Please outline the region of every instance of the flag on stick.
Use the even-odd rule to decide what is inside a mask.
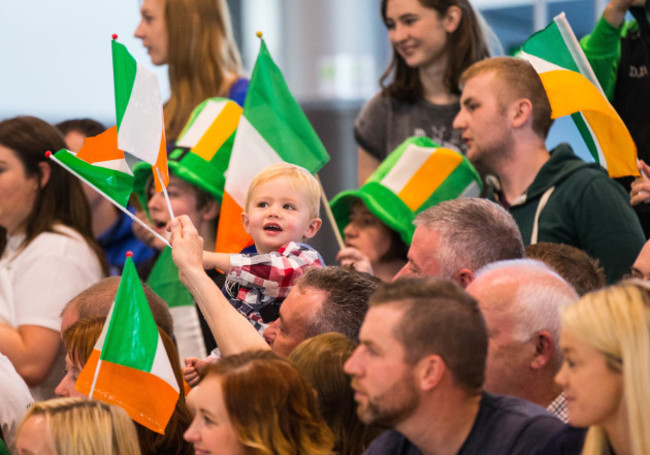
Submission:
[[[245,233],[241,221],[241,213],[244,209],[246,195],[250,183],[254,176],[266,166],[283,161],[302,166],[314,174],[329,161],[329,156],[306,116],[291,94],[281,72],[272,59],[263,39],[261,39],[260,49],[251,78],[242,114],[239,121],[226,178],[224,194],[218,230],[216,250],[220,252],[238,252],[243,248],[253,243],[250,236]]]
[[[114,303],[107,318],[101,334],[88,361],[81,372],[76,383],[76,389],[92,398],[119,406],[126,410],[132,419],[152,430],[162,434],[175,408],[179,395],[179,387],[135,268],[132,259],[128,256]]]
[[[118,148],[135,157],[152,165],[152,171],[157,191],[161,191],[168,183],[168,174],[163,112],[158,81],[156,75],[140,64],[133,58],[124,45],[113,39],[112,46]],[[160,181],[156,168],[159,170],[162,180]]]
[[[539,74],[547,93],[552,109],[552,117],[557,118],[567,115],[571,115],[594,160],[608,170],[610,177],[619,177],[639,174],[636,166],[636,147],[628,130],[604,94],[564,14],[562,12],[544,29],[531,36],[523,45],[519,56],[529,61]]]

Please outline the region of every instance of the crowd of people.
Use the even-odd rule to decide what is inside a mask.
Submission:
[[[551,106],[540,77],[528,62],[512,57],[490,57],[484,23],[468,0],[382,0],[380,10],[394,54],[381,80],[382,89],[364,107],[352,128],[359,146],[359,185],[332,199],[333,226],[345,239],[334,266],[307,244],[321,229],[321,185],[305,168],[284,162],[263,168],[249,185],[240,223],[253,242],[238,254],[214,251],[224,187],[224,164],[177,144],[209,100],[242,104],[247,90],[225,0],[143,0],[142,19],[135,32],[156,65],[168,64],[171,94],[164,107],[170,175],[167,200],[154,190],[149,166],[134,168],[135,192],[127,208],[152,228],[139,227],[44,154],[48,151],[83,148],[85,138],[103,132],[104,126],[88,119],[53,124],[25,115],[0,122],[0,454],[344,454],[591,454],[650,455],[650,303],[650,248],[642,203],[650,199],[650,185],[644,176],[617,183],[600,166],[583,162],[566,143],[549,150],[545,140],[552,123]],[[163,433],[147,428],[126,409],[88,397],[76,382],[102,336],[120,285],[125,250],[137,250],[138,274],[179,394]],[[630,78],[630,66],[646,64],[650,49],[650,7],[643,0],[611,0],[593,34],[581,42],[611,100],[629,126],[643,160],[648,149],[647,132],[632,115],[648,108],[631,104],[631,89],[645,95],[650,89],[649,76]],[[152,232],[168,238],[170,246],[163,245]],[[628,8],[636,21],[623,24]],[[613,57],[599,50],[618,46]]]

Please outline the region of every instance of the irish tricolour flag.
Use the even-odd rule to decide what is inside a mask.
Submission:
[[[117,128],[113,127],[98,135],[86,138],[83,148],[76,154],[67,150],[60,150],[53,157],[81,179],[93,187],[103,195],[122,207],[126,207],[133,188],[133,175],[125,160],[124,152],[117,148]]]
[[[242,114],[238,125],[226,178],[225,189],[218,231],[216,250],[220,252],[237,252],[253,242],[244,230],[241,221],[241,213],[244,208],[248,187],[253,177],[266,166],[283,161],[302,166],[314,174],[329,160],[329,156],[305,115],[291,94],[279,69],[273,61],[263,40],[260,49],[251,78]]]
[[[553,118],[571,115],[595,161],[608,170],[610,177],[638,175],[636,164],[636,147],[628,130],[604,94],[564,14],[561,13],[544,29],[530,37],[522,46],[520,56],[528,60],[540,75],[551,104]]]
[[[88,361],[80,374],[76,384],[76,389],[92,398],[117,405],[126,410],[132,419],[152,430],[162,434],[175,408],[179,395],[179,387],[139,279],[131,258],[127,258],[121,281],[115,300],[99,338]]]
[[[166,146],[163,113],[158,81],[156,75],[137,62],[130,54],[124,45],[120,44],[114,39],[112,43],[112,48],[118,147],[134,157],[151,164],[157,191],[162,190],[160,179],[166,188],[168,181]]]

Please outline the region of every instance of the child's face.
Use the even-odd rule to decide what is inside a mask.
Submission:
[[[300,241],[313,237],[321,226],[321,220],[310,216],[308,197],[305,192],[297,190],[292,183],[282,178],[277,178],[261,184],[254,189],[247,211],[242,213],[242,222],[247,233],[251,235],[259,253],[264,254],[276,251],[285,244],[291,241]]]

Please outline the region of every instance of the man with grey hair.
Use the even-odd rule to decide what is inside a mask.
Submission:
[[[524,258],[524,246],[517,224],[509,213],[497,204],[486,199],[474,198],[461,198],[442,202],[418,214],[414,222],[416,228],[408,254],[408,262],[396,276],[395,279],[406,276],[435,276],[450,279],[465,287],[473,280],[475,271],[487,264],[501,260]]]
[[[560,314],[562,308],[578,299],[578,295],[570,285],[547,265],[539,261],[527,259],[495,262],[479,270],[473,282],[467,287],[467,291],[477,299],[488,329],[489,343],[484,389],[492,393],[511,395],[522,398],[545,407],[563,421],[567,422],[566,402],[560,388],[553,380],[561,365],[562,359],[559,348]]]

